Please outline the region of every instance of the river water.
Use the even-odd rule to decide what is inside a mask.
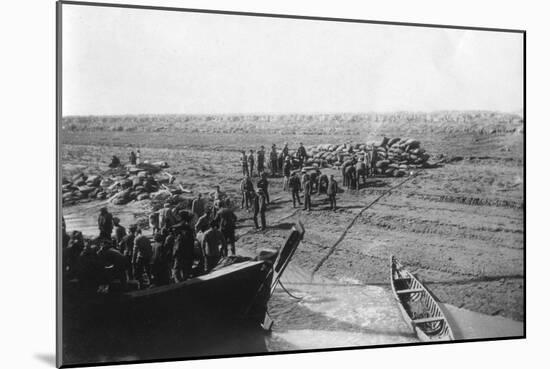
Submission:
[[[66,207],[63,208],[63,215],[65,220],[67,232],[70,233],[75,230],[81,231],[85,237],[96,237],[99,233],[97,221],[100,208],[106,206],[109,212],[120,219],[120,224],[126,226],[137,222],[137,217],[141,217],[150,211],[150,205],[148,200],[142,201],[133,201],[125,205],[114,205],[106,201],[94,201]]]
[[[280,287],[276,291],[270,303],[269,313],[274,322],[273,331],[268,340],[267,346],[269,351],[312,349],[406,343],[417,342],[416,338],[404,320],[389,288],[382,286],[369,286],[350,279],[334,281],[316,277],[312,281],[308,274],[296,266],[290,265],[282,279],[283,284],[293,298]]]

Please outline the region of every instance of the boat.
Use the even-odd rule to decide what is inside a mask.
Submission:
[[[454,336],[450,326],[436,298],[427,288],[392,255],[390,263],[391,265],[391,285],[393,293],[404,318],[407,323],[415,333],[420,341],[426,342],[441,341],[450,341],[454,340]]]
[[[63,365],[80,365],[118,361],[122,358],[133,360],[151,360],[173,358],[185,358],[261,352],[267,350],[262,333],[270,329],[273,323],[267,315],[268,302],[278,282],[304,235],[304,229],[301,223],[295,223],[284,245],[277,250],[265,251],[253,259],[240,257],[224,259],[209,273],[192,278],[183,282],[133,291],[127,291],[111,288],[108,293],[94,293],[92,297],[69,283],[64,285],[61,336]]]

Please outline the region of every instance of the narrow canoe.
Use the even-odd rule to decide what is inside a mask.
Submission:
[[[430,291],[392,255],[390,260],[391,270],[391,282],[392,290],[405,320],[416,334],[419,339],[424,342],[441,341],[450,341],[454,340],[454,336],[449,324],[436,299]]]

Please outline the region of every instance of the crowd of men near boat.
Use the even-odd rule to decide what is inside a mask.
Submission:
[[[85,240],[81,232],[73,231],[71,235],[66,234],[63,220],[63,263],[66,277],[78,279],[82,285],[93,289],[109,280],[119,279],[123,285],[130,280],[137,281],[139,288],[177,283],[196,275],[210,272],[219,262],[221,258],[235,254],[235,234],[237,218],[225,193],[217,185],[210,195],[210,199],[204,199],[200,193],[192,202],[190,210],[183,207],[183,202],[176,205],[165,203],[161,209],[150,214],[149,223],[153,236],[145,236],[139,225],[130,225],[127,229],[105,207],[101,209],[98,218],[99,236],[92,240]],[[290,193],[294,207],[303,205],[304,210],[311,210],[312,194],[327,194],[331,210],[336,210],[336,195],[340,189],[334,175],[323,174],[318,167],[306,167],[307,151],[301,142],[295,153],[291,154],[287,143],[280,151],[274,143],[268,155],[262,145],[256,153],[252,150],[242,151],[240,160],[243,177],[241,183],[241,209],[254,212],[252,218],[255,228],[263,230],[267,228],[266,213],[271,203],[269,193],[269,178],[283,177],[283,190]],[[367,175],[371,175],[375,158],[366,156],[360,161],[356,156],[344,162],[341,166],[343,185],[351,190],[358,187],[360,177],[365,183]],[[140,164],[140,152],[129,154],[130,164]],[[252,177],[258,178],[255,185]]]
[[[77,278],[83,287],[93,288],[117,279],[124,285],[131,280],[137,281],[139,288],[164,285],[184,281],[190,277],[210,272],[223,257],[236,254],[235,245],[235,232],[237,217],[231,209],[223,207],[215,209],[205,206],[200,193],[192,204],[192,211],[185,210],[181,205],[173,206],[167,203],[159,211],[152,213],[149,220],[153,234],[152,238],[143,234],[141,227],[135,224],[125,228],[117,217],[113,217],[106,207],[101,208],[97,221],[99,236],[87,241],[79,231],[73,231],[70,236],[65,231],[65,224],[63,219],[63,260],[65,275],[68,279]],[[222,195],[218,187],[214,194]]]

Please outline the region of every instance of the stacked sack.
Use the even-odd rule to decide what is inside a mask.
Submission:
[[[403,176],[407,174],[410,169],[416,169],[425,167],[430,157],[423,148],[420,147],[420,141],[415,139],[404,139],[396,138],[388,139],[385,136],[380,145],[376,146],[378,160],[375,165],[375,173],[388,176]]]
[[[312,157],[307,162],[308,165],[316,165],[320,167],[337,166],[342,165],[345,161],[355,157],[359,160],[363,160],[365,154],[372,155],[372,149],[376,150],[376,154],[377,160],[375,164],[375,173],[381,175],[402,177],[408,173],[410,169],[415,169],[425,167],[430,157],[423,148],[420,147],[420,141],[415,139],[388,138],[384,137],[378,145],[363,144],[357,143],[356,144],[348,143],[338,145],[332,144],[322,144],[307,148]]]
[[[131,166],[126,167],[125,173],[114,174],[106,176],[96,175],[87,175],[83,173],[74,175],[71,179],[63,178],[62,183],[62,198],[63,204],[74,204],[78,202],[95,199],[100,200],[110,199],[116,205],[123,205],[133,200],[144,200],[150,198],[150,194],[159,190],[162,183],[168,183],[171,178],[158,175],[153,176],[153,174],[160,172],[160,166],[149,165]]]

